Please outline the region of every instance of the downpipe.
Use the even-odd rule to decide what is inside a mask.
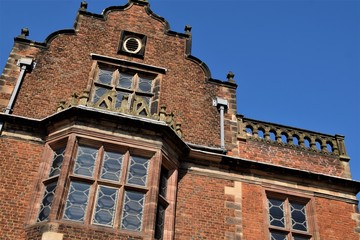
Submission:
[[[213,100],[213,106],[216,106],[220,113],[220,145],[221,149],[225,149],[225,139],[224,122],[224,116],[226,109],[227,111],[228,105],[228,101],[224,99],[217,97],[217,98]]]
[[[29,58],[25,57],[18,60],[17,64],[20,68],[20,73],[13,91],[8,104],[6,108],[4,113],[7,114],[11,114],[13,109],[14,104],[19,91],[26,72],[30,72],[34,69],[36,64],[35,63],[33,58]],[[0,122],[0,133],[2,132],[4,124],[4,122]]]

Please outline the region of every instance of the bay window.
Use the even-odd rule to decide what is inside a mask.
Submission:
[[[42,194],[39,200],[40,204],[37,213],[36,222],[49,221],[53,220],[77,223],[87,226],[97,225],[102,227],[137,232],[141,234],[144,230],[144,224],[154,227],[153,233],[157,239],[162,239],[165,220],[165,213],[169,204],[166,199],[166,188],[169,171],[161,166],[161,152],[157,150],[141,149],[97,140],[74,137],[66,143],[62,140],[62,144],[49,145],[47,156],[51,156],[46,171],[45,178],[42,182]],[[152,211],[156,212],[156,215],[144,215]],[[151,199],[159,199],[156,203],[150,203]],[[150,197],[157,194],[158,198]],[[154,218],[149,220],[150,216]]]

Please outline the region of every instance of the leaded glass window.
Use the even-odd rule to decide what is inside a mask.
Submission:
[[[160,203],[158,203],[156,219],[155,234],[155,239],[159,240],[163,239],[165,218],[165,214],[166,208]]]
[[[306,211],[306,206],[303,204],[298,203],[294,202],[290,202],[291,219],[292,223],[292,228],[298,230],[303,231],[307,231]]]
[[[150,159],[137,155],[131,155],[129,151],[114,151],[115,146],[108,146],[96,145],[96,143],[88,144],[83,144],[81,140],[77,147],[75,158],[73,162],[72,173],[69,177],[70,182],[63,212],[63,219],[80,222],[135,231],[141,231],[143,222],[143,214],[147,189],[147,178]],[[123,201],[119,206],[118,196],[123,196]],[[127,190],[128,185],[131,186],[131,190]],[[47,195],[51,194],[50,187]],[[118,226],[114,226],[115,222],[117,222]],[[123,169],[124,165],[129,167]],[[121,177],[126,175],[126,179]]]
[[[148,159],[141,157],[136,156],[132,156],[131,158],[130,156],[130,162],[128,174],[128,183],[131,184],[143,186],[147,185],[146,184],[147,175],[148,163]]]
[[[269,217],[270,225],[280,227],[285,227],[284,205],[284,201],[275,199],[268,199],[269,207]]]
[[[307,205],[306,201],[297,201],[292,199],[288,197],[282,198],[273,198],[269,197],[267,203],[268,201],[268,217],[270,232],[270,240],[310,240],[311,236],[309,232],[307,216]]]
[[[77,155],[74,169],[74,173],[80,175],[92,177],[95,165],[95,161],[97,156],[97,149],[95,148],[84,146],[79,146]]]
[[[49,179],[48,181],[44,183],[45,187],[44,192],[40,206],[39,213],[37,218],[37,222],[45,221],[48,220],[48,219],[54,198],[56,189],[58,182],[58,178],[60,174],[64,158],[65,148],[66,147],[62,147],[55,150],[53,150],[53,157],[51,167],[49,173]]]
[[[166,214],[166,209],[169,204],[169,203],[166,197],[167,197],[167,191],[169,174],[169,170],[168,170],[164,167],[162,167],[160,175],[159,186],[159,193],[157,209],[156,221],[155,230],[155,239],[160,240],[162,240],[164,236],[164,226]]]
[[[125,193],[123,211],[121,224],[121,228],[129,230],[137,231],[141,231],[143,212],[145,198],[145,194],[143,193],[132,191],[126,191]]]
[[[49,220],[62,220],[71,221],[88,225],[94,225],[122,230],[141,232],[149,232],[149,226],[157,226],[151,231],[156,235],[156,239],[163,239],[163,235],[167,210],[169,204],[166,196],[169,171],[162,167],[160,175],[149,177],[149,172],[159,157],[149,157],[155,153],[142,149],[134,149],[127,146],[119,146],[112,142],[97,141],[93,139],[77,138],[73,136],[68,141],[65,155],[65,147],[51,149],[52,157],[48,172],[43,174],[47,177],[43,182],[44,193],[39,198],[39,209],[36,218],[37,222]],[[156,211],[156,219],[147,219],[144,214],[150,211]],[[152,194],[159,194],[158,202],[147,203],[150,199],[157,200]],[[159,193],[156,187],[148,185],[156,182],[159,186]],[[105,76],[101,82],[108,81],[109,76]]]
[[[288,240],[287,235],[287,234],[279,232],[271,232],[270,235],[271,236],[270,240]]]
[[[39,215],[37,220],[38,222],[47,220],[49,216],[51,207],[53,200],[57,184],[57,182],[51,182],[45,186],[45,190],[42,202],[41,202]]]
[[[293,240],[310,240],[311,238],[310,237],[300,236],[293,236]]]
[[[169,172],[167,169],[163,168],[162,168],[160,176],[159,193],[159,194],[165,198],[167,194],[167,184]]]
[[[100,178],[103,179],[117,181],[117,183],[120,179],[122,167],[123,158],[123,154],[112,152],[105,151],[104,153],[104,157],[101,170],[101,174]]]
[[[155,86],[155,81],[158,76],[157,74],[145,73],[140,72],[109,65],[99,64],[98,69],[98,73],[95,78],[94,87],[92,91],[92,101],[94,106],[116,111],[117,110],[122,111],[126,110],[130,112],[139,110],[138,114],[151,116],[149,115],[156,113],[157,109],[157,99],[153,99],[158,95],[154,92]],[[146,110],[141,111],[144,107]]]
[[[90,188],[90,184],[79,182],[74,182],[71,182],[67,199],[65,207],[64,215],[64,219],[82,222],[84,221],[86,210],[88,204]]]
[[[99,186],[97,195],[96,199],[96,203],[94,212],[93,223],[95,224],[107,226],[113,226],[114,216],[116,208],[116,203],[118,195],[118,189],[109,187],[101,186]]]
[[[65,148],[61,148],[54,151],[54,156],[50,172],[49,177],[58,176],[60,173],[63,161],[64,156]]]

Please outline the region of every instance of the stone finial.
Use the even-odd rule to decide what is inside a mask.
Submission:
[[[86,1],[82,1],[80,5],[80,9],[83,10],[87,10],[88,4]]]
[[[181,123],[177,122],[176,125],[176,126],[175,130],[179,137],[181,138],[182,136]]]
[[[162,105],[160,109],[159,116],[160,121],[166,121],[166,115],[167,117],[166,110],[166,106],[164,105]]]
[[[21,33],[18,37],[26,39],[27,36],[29,36],[29,29],[27,28],[22,28],[21,31]]]
[[[191,31],[192,27],[190,25],[186,25],[184,29],[185,33],[191,33]]]
[[[87,103],[89,99],[89,91],[83,91],[82,95],[80,95],[79,100],[79,104],[82,105],[86,106]]]
[[[227,75],[228,82],[235,83],[235,80],[233,79],[235,75],[234,76],[233,72],[229,71],[229,73]]]

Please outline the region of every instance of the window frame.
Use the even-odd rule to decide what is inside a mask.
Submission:
[[[171,161],[166,157],[164,151],[159,146],[136,140],[123,139],[119,141],[118,137],[108,136],[105,139],[100,136],[93,137],[88,134],[71,133],[71,134],[59,136],[46,142],[40,174],[41,176],[37,182],[36,204],[32,209],[32,216],[29,220],[29,224],[41,224],[45,222],[59,221],[65,224],[76,224],[88,228],[93,228],[99,230],[99,227],[105,231],[109,229],[133,235],[137,235],[141,236],[155,233],[156,210],[158,203],[158,190],[160,167],[165,164],[171,168],[172,173],[171,177],[172,181],[171,188],[172,201],[167,209],[165,215],[173,216],[166,221],[167,228],[163,230],[168,235],[173,236],[175,231],[173,225],[175,213],[175,204],[177,180],[177,168],[176,161]],[[75,164],[78,145],[82,145],[100,147],[102,144],[103,148],[109,151],[114,150],[121,152],[126,151],[125,154],[145,157],[149,159],[147,181],[147,185],[143,187],[126,183],[129,169],[129,164],[130,159],[123,161],[120,179],[119,183],[115,184],[110,181],[100,179],[102,162],[98,162],[94,170],[94,174],[98,170],[98,179],[96,180],[89,178],[76,176],[73,172]],[[75,180],[79,180],[91,183],[87,210],[86,210],[84,223],[63,219],[63,214],[65,209],[70,183]],[[53,158],[53,149],[65,146],[65,150],[62,168],[58,177],[58,182],[48,219],[40,222],[37,221],[41,203],[44,196],[45,183],[49,181],[48,177]],[[142,224],[142,229],[139,231],[134,231],[121,228],[125,190],[135,190],[144,193],[145,202],[143,207]],[[97,224],[93,224],[93,220],[95,211],[99,186],[115,186],[118,190],[116,209],[114,215],[113,226],[110,227]],[[111,185],[104,185],[100,183],[105,182]],[[98,152],[97,159],[101,156]],[[120,189],[117,185],[121,185]]]
[[[314,200],[311,196],[298,194],[298,193],[286,191],[286,193],[265,190],[265,197],[264,201],[267,226],[267,235],[266,239],[271,240],[271,232],[276,232],[280,233],[285,234],[288,240],[293,240],[293,236],[302,237],[306,237],[310,240],[316,239],[315,234],[314,218],[314,214],[312,205]],[[292,228],[292,220],[290,206],[290,202],[293,202],[303,204],[305,207],[305,214],[307,226],[307,231],[296,230]],[[285,226],[283,227],[274,226],[270,224],[270,216],[269,199],[280,200],[284,202],[284,210]]]
[[[163,69],[147,70],[144,65],[144,70],[140,66],[134,67],[102,61],[95,61],[92,67],[91,74],[91,80],[87,88],[90,94],[89,102],[91,107],[93,106],[114,111],[127,111],[129,112],[136,111],[135,106],[135,102],[138,96],[140,101],[144,98],[149,98],[149,103],[146,103],[148,108],[148,114],[144,116],[150,117],[158,112],[159,108],[159,101],[160,87],[163,75]],[[122,105],[122,100],[120,101],[116,95],[110,106],[102,107],[99,101],[104,95],[110,94],[111,91],[115,94],[121,93],[128,95],[128,101],[127,106]],[[147,77],[151,82],[151,88],[149,92],[141,91],[139,86],[141,75]],[[120,86],[119,83],[121,79],[121,74],[132,75],[132,82],[130,88],[125,88]],[[101,70],[107,71],[111,71],[111,79],[109,84],[103,83],[99,80]],[[105,89],[105,92],[99,97],[95,94],[98,88]],[[98,100],[94,100],[98,97]]]

